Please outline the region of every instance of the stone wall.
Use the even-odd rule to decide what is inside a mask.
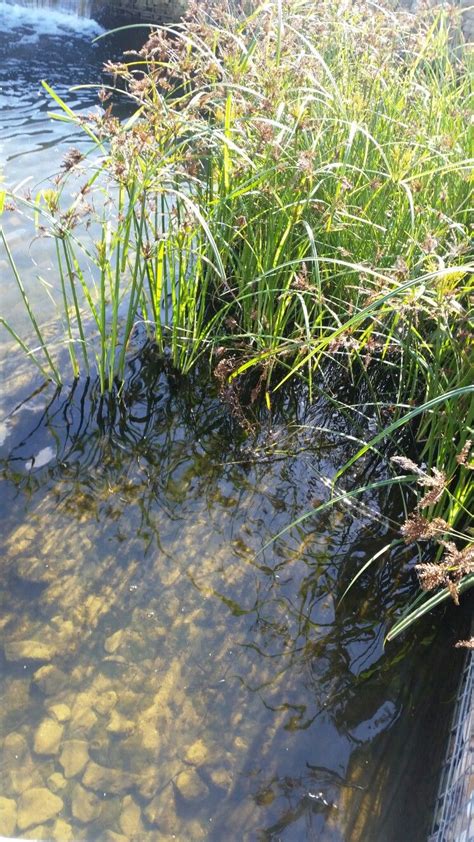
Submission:
[[[99,20],[109,21],[116,19],[120,22],[139,22],[161,23],[176,22],[187,8],[187,0],[93,0],[93,16]],[[463,16],[463,28],[466,39],[470,41],[474,38],[474,11],[473,0],[457,0],[464,11]],[[403,5],[413,6],[418,0],[401,0]]]
[[[165,23],[177,21],[186,9],[187,0],[94,0],[93,5],[93,16],[97,19],[103,21],[117,20],[123,22],[136,22]]]

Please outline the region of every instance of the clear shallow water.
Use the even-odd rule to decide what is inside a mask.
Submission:
[[[408,583],[402,574],[406,553],[364,578],[336,611],[350,574],[391,537],[383,522],[377,527],[358,510],[338,509],[312,519],[257,556],[260,547],[292,519],[327,494],[324,478],[332,475],[345,454],[338,435],[302,431],[284,419],[344,429],[321,404],[308,411],[297,401],[287,403],[257,438],[243,436],[220,403],[199,384],[166,376],[152,356],[133,362],[123,405],[99,397],[95,384],[79,383],[70,391],[41,390],[22,404],[26,381],[10,394],[17,409],[7,419],[0,463],[2,538],[0,729],[6,749],[0,767],[0,792],[18,807],[19,831],[34,838],[114,839],[109,830],[135,840],[311,840],[385,842],[425,839],[456,678],[451,644],[459,630],[459,617],[437,634],[431,621],[384,653],[380,615],[392,615],[392,605]],[[40,826],[28,800],[37,789],[52,791],[56,799]],[[372,507],[396,515],[397,502],[374,498],[363,501]],[[366,465],[367,479],[378,476],[376,465]]]
[[[100,84],[108,79],[101,74],[104,61],[123,55],[124,43],[118,34],[93,43],[93,39],[105,31],[93,20],[73,16],[62,11],[6,3],[0,0],[0,174],[7,187],[19,195],[35,198],[40,190],[54,186],[53,180],[61,171],[61,165],[69,149],[73,147],[85,150],[87,139],[82,131],[62,121],[52,119],[50,114],[62,112],[42,87],[41,80],[45,80],[76,113],[88,113],[99,109],[96,89],[71,90],[76,85]],[[4,212],[1,221],[16,263],[25,282],[30,299],[40,317],[46,321],[52,316],[52,308],[46,286],[52,279],[54,247],[50,242],[36,236],[31,212],[18,201],[16,213]],[[15,287],[9,282],[2,286],[2,310],[8,314],[17,330],[24,333],[28,324]],[[86,181],[86,175],[79,169],[76,176],[68,181],[67,193],[72,197]],[[5,279],[11,280],[11,271],[4,256],[0,251],[0,271]],[[126,47],[141,37],[132,32],[127,37]],[[118,115],[122,106],[116,103]]]
[[[348,455],[338,431],[367,437],[368,429],[336,416],[322,401],[308,410],[301,395],[289,396],[257,437],[244,435],[205,383],[168,376],[148,348],[131,361],[123,402],[100,398],[96,384],[82,381],[57,393],[32,378],[28,366],[4,345],[0,422],[0,501],[2,569],[0,583],[0,797],[0,835],[60,840],[211,840],[270,840],[288,842],[421,842],[426,838],[461,655],[450,644],[463,634],[461,615],[451,611],[440,633],[433,618],[384,652],[382,617],[389,621],[411,584],[404,550],[359,582],[339,608],[338,602],[354,572],[391,538],[391,521],[399,518],[399,501],[383,496],[363,500],[380,518],[374,521],[360,505],[315,516],[259,554],[263,545],[303,511],[328,497],[327,482]],[[54,172],[68,147],[80,143],[63,124],[48,121],[46,100],[38,95],[38,79],[45,76],[65,97],[70,83],[98,79],[100,66],[111,51],[99,52],[79,30],[66,36],[39,34],[39,44],[21,42],[28,29],[22,24],[15,39],[10,31],[1,36],[2,126],[7,184],[29,176],[35,184]],[[26,245],[32,232],[27,220],[16,242],[33,290],[36,270]],[[383,468],[368,460],[361,468],[365,482],[383,476]],[[92,108],[95,94],[67,94],[78,108]],[[1,304],[10,313],[16,307],[16,292],[3,286]],[[44,241],[34,245],[35,261],[49,261]],[[17,217],[5,216],[8,234],[14,236]]]

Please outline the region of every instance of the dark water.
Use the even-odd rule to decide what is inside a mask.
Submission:
[[[311,517],[261,550],[288,523],[329,497],[328,483],[351,451],[345,435],[368,439],[371,421],[362,415],[345,419],[320,400],[308,408],[302,394],[290,394],[256,434],[244,434],[205,380],[179,378],[164,370],[151,348],[135,349],[122,399],[100,397],[96,383],[83,381],[57,392],[32,379],[29,367],[4,345],[0,427],[0,516],[1,520],[0,655],[0,835],[52,840],[129,840],[333,842],[423,842],[426,838],[462,655],[451,644],[466,633],[460,612],[436,615],[384,650],[384,632],[413,588],[409,551],[401,547],[370,570],[338,605],[351,577],[373,554],[390,542],[401,516],[401,500],[384,491]],[[80,142],[64,124],[49,122],[37,79],[47,77],[79,109],[92,108],[95,93],[67,94],[69,84],[96,79],[107,47],[92,47],[84,32],[37,36],[23,25],[14,38],[5,28],[0,38],[2,89],[0,101],[5,177],[10,185],[29,175],[35,184],[54,171],[65,149]],[[7,232],[23,247],[23,269],[35,277],[27,218],[17,231],[17,216],[6,217]],[[369,458],[348,481],[354,485],[383,478],[385,467]],[[2,309],[15,313],[16,291],[2,286]],[[49,258],[40,242],[33,253],[36,263]]]

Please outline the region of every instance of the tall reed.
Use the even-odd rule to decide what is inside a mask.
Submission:
[[[140,320],[173,366],[186,373],[204,356],[234,409],[242,414],[242,385],[249,382],[251,402],[262,396],[270,412],[273,395],[291,378],[304,379],[311,395],[322,388],[343,410],[337,380],[372,389],[377,434],[342,467],[337,479],[369,449],[386,440],[396,452],[398,431],[409,424],[416,434],[419,456],[407,466],[419,491],[416,513],[403,527],[406,540],[431,540],[445,555],[439,585],[455,597],[472,575],[472,556],[466,531],[472,505],[470,446],[474,406],[472,398],[472,251],[469,233],[472,193],[469,109],[473,69],[452,10],[431,10],[415,16],[380,4],[312,3],[307,0],[281,0],[253,7],[245,17],[219,7],[194,6],[179,25],[153,28],[142,50],[105,68],[113,82],[99,91],[105,110],[84,126],[101,156],[92,167],[88,189],[100,187],[107,198],[98,219],[99,240],[87,247],[77,231],[78,214],[41,195],[35,211],[47,219],[56,242],[60,298],[73,374],[97,366],[103,390],[124,379],[127,343]],[[118,86],[134,105],[134,115],[124,124],[115,119],[112,104]],[[377,391],[380,369],[386,373],[390,399],[381,401]],[[55,94],[63,118],[84,125]],[[93,356],[86,336],[91,324],[99,341]],[[37,362],[58,378],[57,364],[45,358]],[[457,557],[447,543],[454,538],[464,546]],[[419,569],[422,586],[429,584],[424,567]]]

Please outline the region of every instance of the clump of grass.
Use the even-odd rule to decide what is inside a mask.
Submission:
[[[196,5],[179,25],[153,28],[143,49],[105,68],[113,82],[99,92],[105,111],[84,126],[101,155],[91,173],[89,187],[100,184],[106,198],[99,220],[100,238],[88,248],[77,234],[75,210],[60,211],[60,200],[41,197],[36,212],[47,217],[56,240],[62,310],[73,374],[97,365],[103,390],[123,379],[127,345],[137,320],[143,321],[162,354],[183,373],[205,357],[234,410],[242,416],[242,384],[251,382],[250,401],[262,398],[271,412],[272,396],[293,377],[306,381],[310,395],[322,389],[341,408],[337,381],[372,389],[377,434],[342,467],[337,478],[380,441],[396,449],[398,431],[409,424],[416,435],[420,463],[412,479],[443,477],[443,488],[417,504],[428,524],[447,522],[442,542],[454,537],[469,559],[467,526],[473,501],[467,459],[459,461],[472,435],[472,249],[468,231],[472,195],[469,122],[470,66],[452,11],[432,10],[416,16],[381,5],[279,0],[250,8],[245,15]],[[108,100],[118,85],[136,109],[128,122],[119,123]],[[463,563],[460,576],[449,575],[442,594],[464,589],[472,574]],[[82,308],[84,304],[98,336],[98,349],[91,360]],[[380,369],[385,372],[390,409],[377,393]],[[416,535],[408,518],[404,537],[421,541],[426,533]],[[55,95],[68,120],[83,124]]]

